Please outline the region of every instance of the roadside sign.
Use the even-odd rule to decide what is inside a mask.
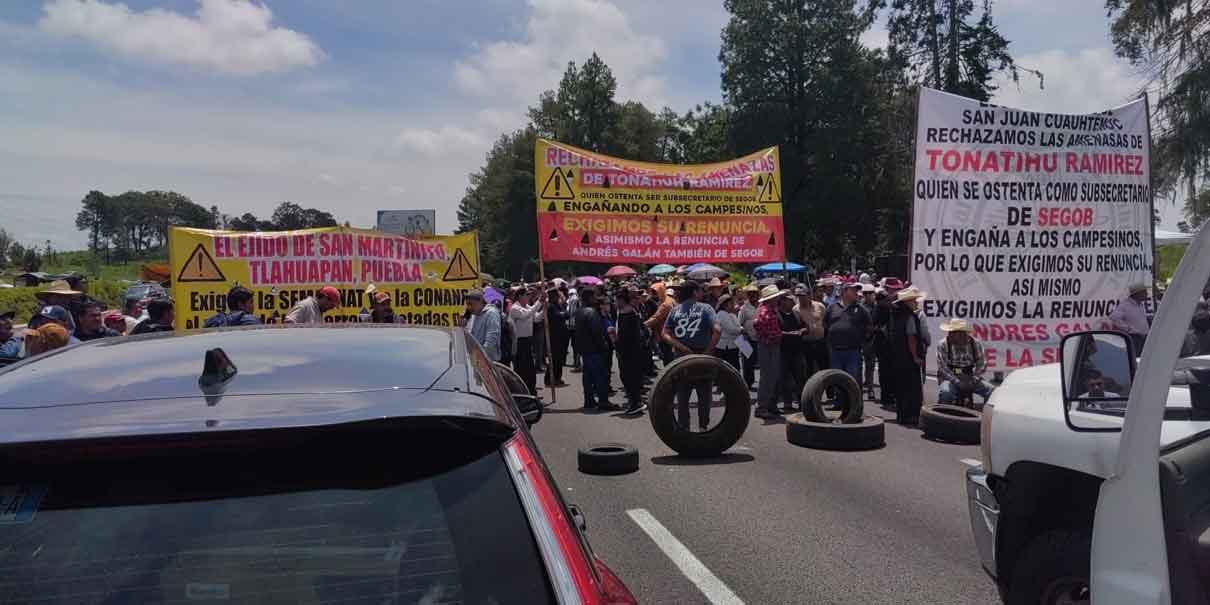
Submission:
[[[385,232],[413,237],[422,236],[431,236],[435,234],[435,209],[420,209],[418,210],[379,210],[377,214],[377,230]]]

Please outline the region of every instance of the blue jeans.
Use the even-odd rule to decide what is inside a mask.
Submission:
[[[842,350],[833,349],[830,356],[831,368],[842,370],[848,373],[856,380],[859,385],[863,384],[862,363],[862,352],[860,349]]]
[[[957,382],[948,381],[944,381],[939,384],[938,398],[938,402],[942,404],[952,404],[958,401],[961,394]],[[982,397],[985,404],[994,389],[984,381],[978,380],[974,389],[974,393]]]
[[[581,354],[583,367],[582,376],[582,383],[586,407],[590,407],[607,404],[609,400],[609,375],[606,368],[605,353],[589,353],[585,352]]]

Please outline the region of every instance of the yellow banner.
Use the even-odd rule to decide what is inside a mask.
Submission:
[[[377,290],[389,293],[396,314],[410,324],[452,326],[463,311],[463,294],[480,284],[477,233],[411,238],[372,230],[337,227],[275,232],[240,232],[173,227],[169,234],[169,255],[177,330],[200,328],[208,318],[226,309],[226,293],[238,283],[254,292],[254,313],[266,323],[280,321],[296,303],[325,286],[335,286],[341,293],[343,305],[325,313],[325,322],[356,322],[371,303],[364,290],[372,283]]]

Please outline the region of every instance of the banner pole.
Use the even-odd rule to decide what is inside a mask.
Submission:
[[[548,312],[549,297],[543,307],[542,311],[546,316],[544,335],[546,352],[550,360],[544,359],[547,370],[546,375],[550,377],[549,386],[551,394],[551,404],[557,403],[557,381],[553,369],[553,363],[554,353],[551,344],[551,331],[552,333],[551,317]],[[547,283],[544,266],[544,261],[539,253],[539,265],[541,286],[545,295]]]

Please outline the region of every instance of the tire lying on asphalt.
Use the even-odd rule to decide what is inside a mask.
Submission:
[[[648,413],[649,419],[655,432],[666,445],[681,455],[693,457],[717,456],[735,444],[747,428],[751,415],[751,403],[749,390],[741,375],[726,362],[708,355],[689,355],[677,359],[667,366],[652,388]],[[707,379],[720,389],[725,402],[724,417],[708,431],[694,432],[679,426],[676,419],[676,393],[678,386]],[[691,422],[696,412],[691,411]]]
[[[821,423],[833,422],[825,413],[822,406],[823,398],[830,388],[838,395],[836,401],[842,406],[840,422],[844,424],[856,424],[862,421],[864,409],[864,402],[860,386],[852,376],[843,370],[830,369],[817,372],[808,379],[801,394],[803,413],[806,420]]]
[[[493,362],[492,364],[509,390],[510,394],[528,395],[532,395],[525,383],[510,367],[499,362]]]
[[[860,422],[849,424],[826,422],[816,422],[805,419],[802,413],[797,413],[786,416],[786,440],[795,445],[816,449],[843,451],[855,451],[882,448],[885,444],[885,426],[882,418],[870,416],[862,418]]]
[[[625,474],[637,471],[639,467],[639,454],[636,448],[627,444],[617,443],[598,443],[578,450],[578,469],[584,473],[598,475],[616,475]]]
[[[980,440],[981,412],[963,407],[945,404],[940,404],[931,406],[924,406],[921,411],[920,418],[920,425],[926,437],[955,443],[978,444]]]

